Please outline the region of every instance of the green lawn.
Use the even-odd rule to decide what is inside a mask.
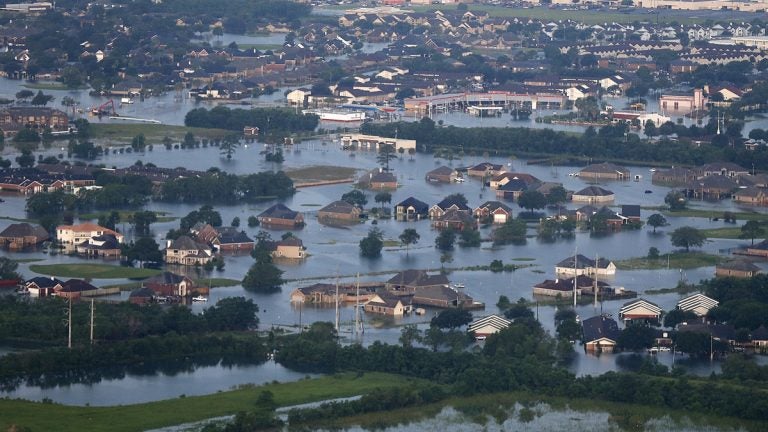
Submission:
[[[742,232],[740,226],[732,226],[728,227],[724,227],[720,228],[708,229],[701,230],[707,238],[737,239],[741,238]]]
[[[76,278],[107,279],[130,278],[135,278],[137,279],[150,277],[160,273],[160,270],[125,267],[115,265],[101,264],[53,264],[49,265],[31,265],[30,270],[36,273],[53,276]]]
[[[77,215],[80,220],[97,220],[101,216],[109,216],[111,212],[105,211],[101,212],[81,213]],[[157,216],[157,222],[169,222],[177,219],[176,217],[168,216],[168,213],[164,212],[155,212]],[[120,221],[128,221],[130,217],[134,214],[134,211],[120,210],[118,213],[120,217]]]
[[[59,82],[54,82],[49,81],[45,82],[26,83],[21,86],[28,89],[43,90],[74,90]],[[87,86],[83,86],[73,89],[75,90],[80,89],[87,89]]]
[[[149,144],[161,145],[162,140],[166,135],[178,142],[182,139],[187,132],[192,132],[197,139],[206,138],[210,139],[221,138],[232,132],[223,129],[192,128],[181,126],[154,124],[95,124],[91,124],[92,137],[95,139],[109,139],[129,143],[136,136],[140,134],[144,134]]]
[[[271,391],[278,406],[286,406],[335,398],[352,396],[368,392],[372,389],[405,385],[411,380],[400,376],[380,373],[367,373],[360,377],[352,373],[347,373],[296,382],[250,387],[203,396],[185,397],[144,404],[108,407],[76,407],[16,400],[0,399],[0,430],[8,430],[13,424],[37,431],[49,431],[70,432],[91,431],[134,432],[192,422],[253,409],[260,393],[265,390]]]
[[[209,279],[205,278],[197,279],[197,283],[201,286],[210,286],[210,288],[226,287],[239,285],[243,282],[240,280],[225,278],[213,278]],[[130,291],[142,287],[142,282],[129,282],[131,283],[112,284],[103,286],[103,288],[119,288],[123,291]]]
[[[723,215],[723,211],[718,211],[694,209],[685,209],[687,210],[675,211],[663,210],[661,213],[667,217],[683,217],[718,218],[722,220]],[[760,221],[768,221],[768,214],[755,212],[732,212],[737,221],[753,220]]]
[[[698,252],[676,252],[674,253],[661,255],[658,259],[652,260],[645,257],[638,257],[614,262],[618,269],[625,270],[654,270],[667,268],[668,264],[670,269],[689,269],[693,268],[713,266],[725,260],[725,257]]]

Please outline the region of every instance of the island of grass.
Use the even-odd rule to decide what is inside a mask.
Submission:
[[[202,286],[210,288],[228,287],[240,285],[243,281],[239,280],[226,278],[202,278],[197,280],[198,286]],[[125,283],[106,285],[101,288],[118,288],[122,291],[131,291],[135,289],[143,287],[143,282],[131,282],[129,283]]]
[[[286,175],[293,180],[295,187],[305,187],[318,185],[339,183],[348,182],[355,182],[356,168],[319,165],[321,166],[312,166],[294,169],[285,170]]]
[[[111,140],[114,145],[129,145],[134,137],[143,134],[149,144],[161,145],[164,137],[169,137],[176,143],[181,142],[186,134],[190,132],[198,139],[220,139],[233,132],[224,129],[202,128],[157,124],[110,124],[92,123],[90,126],[92,138],[100,140]]]
[[[77,215],[80,220],[96,220],[103,216],[108,218],[112,212],[106,211],[101,212],[81,213]],[[156,222],[159,223],[165,222],[169,222],[173,221],[177,219],[176,217],[168,216],[170,214],[166,212],[155,212],[157,218]],[[119,215],[121,221],[129,221],[135,212],[122,210],[117,212]]]
[[[661,255],[657,258],[639,257],[622,260],[614,262],[618,270],[654,270],[670,268],[671,269],[688,269],[714,266],[726,260],[726,257],[699,252],[673,252],[675,253]]]
[[[662,214],[668,217],[694,217],[711,219],[723,217],[723,211],[696,209],[686,209],[682,210],[678,210],[674,211],[666,210],[661,211]],[[740,212],[729,212],[736,220],[743,221],[751,220],[760,221],[768,221],[768,214],[749,211],[744,211]]]
[[[94,279],[141,279],[150,277],[160,273],[160,270],[128,267],[104,264],[85,264],[73,263],[67,264],[30,265],[29,269],[33,272],[40,274],[59,277],[78,278],[83,279],[87,278]]]

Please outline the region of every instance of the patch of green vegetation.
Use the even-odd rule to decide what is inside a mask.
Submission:
[[[666,288],[647,290],[643,293],[649,295],[664,294],[673,293],[686,294],[699,291],[701,289],[694,284],[680,284],[679,286],[671,288]]]
[[[337,181],[353,179],[357,169],[348,167],[328,166],[310,166],[284,171],[294,182],[299,184],[304,183],[308,183],[328,181]]]
[[[102,216],[109,217],[111,212],[103,211],[105,212],[99,212],[81,213],[77,215],[80,220],[97,220]],[[179,219],[176,217],[168,216],[169,213],[165,212],[155,212],[157,216],[157,222],[170,222]],[[120,221],[128,221],[134,212],[132,211],[120,210],[118,213],[120,217]]]
[[[165,427],[248,411],[253,409],[260,394],[264,391],[272,392],[277,406],[287,406],[356,395],[368,392],[376,388],[387,388],[405,385],[414,380],[400,376],[381,373],[368,373],[362,374],[346,373],[289,383],[274,383],[261,386],[243,386],[235,390],[203,396],[185,397],[150,403],[109,407],[80,407],[18,400],[0,399],[0,430],[7,430],[13,425],[43,431],[74,432],[88,430],[119,431],[132,432]]]
[[[32,223],[36,221],[33,219],[18,218],[6,216],[0,216],[0,219],[5,220],[7,220],[15,222],[23,222]]]
[[[511,261],[535,261],[536,259],[537,258],[523,257],[519,257],[517,258],[510,258]]]
[[[308,204],[302,204],[303,207],[320,207],[323,205],[321,204],[312,203]]]
[[[728,227],[709,229],[705,229],[701,230],[704,235],[708,238],[738,239],[741,238],[742,232],[741,227],[737,226],[731,226],[733,227]]]
[[[160,273],[160,270],[127,267],[102,264],[51,264],[49,265],[31,265],[29,269],[33,272],[46,275],[72,278],[111,279],[125,278],[134,279],[141,279],[153,276]]]
[[[386,247],[399,247],[401,244],[401,242],[396,240],[384,240],[383,242],[383,246]]]
[[[129,144],[134,137],[142,133],[149,144],[161,145],[162,139],[167,136],[174,140],[175,144],[181,142],[187,132],[191,132],[197,139],[220,139],[232,132],[222,129],[194,128],[181,126],[154,124],[129,124],[125,123],[115,124],[109,124],[91,123],[91,130],[92,138],[103,140],[107,139],[121,142],[116,144]]]
[[[72,88],[68,87],[61,83],[55,82],[36,82],[32,83],[26,83],[21,86],[28,89],[43,90],[80,90],[87,89],[87,86],[83,86]]]
[[[672,269],[688,269],[713,266],[725,260],[725,257],[698,252],[674,252],[676,253],[660,255],[658,259],[650,259],[646,257],[639,257],[614,262],[617,268],[623,270],[652,270],[663,269],[668,267]]]
[[[723,218],[723,211],[718,211],[698,209],[689,209],[676,211],[663,210],[662,214],[668,217],[697,217],[710,219],[715,218]],[[735,219],[741,221],[749,220],[764,221],[768,221],[768,214],[755,212],[731,212]]]

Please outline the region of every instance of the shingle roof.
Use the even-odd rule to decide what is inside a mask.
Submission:
[[[290,209],[282,203],[277,203],[264,211],[257,216],[261,218],[264,217],[268,218],[285,219],[293,220],[298,216],[298,212]]]
[[[5,228],[0,234],[0,237],[26,237],[33,236],[43,240],[49,238],[49,236],[46,230],[40,226],[27,223],[14,223]]]
[[[589,196],[608,196],[615,194],[611,191],[601,187],[592,185],[585,188],[575,193],[574,195]]]
[[[604,338],[617,341],[620,331],[617,322],[611,318],[604,315],[600,315],[587,319],[582,322],[584,341],[588,342]]]

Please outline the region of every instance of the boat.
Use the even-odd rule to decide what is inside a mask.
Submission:
[[[455,283],[454,285],[453,283],[453,288],[460,289],[466,288],[464,287],[466,286],[462,283]]]
[[[414,311],[415,314],[418,315],[424,315],[426,312],[427,311],[423,308],[415,308]]]
[[[321,121],[342,122],[362,122],[366,120],[366,116],[364,112],[337,111],[331,110],[304,110],[302,114],[317,114]]]
[[[648,170],[651,172],[655,172],[658,170],[654,168],[652,168]]]
[[[652,190],[645,190],[645,192],[643,193],[648,194],[652,193]]]
[[[127,97],[122,97],[120,101],[121,104],[133,104],[134,102],[131,98]]]
[[[192,300],[194,302],[207,302],[208,300],[206,297],[202,296],[195,296],[197,297],[193,297]]]

